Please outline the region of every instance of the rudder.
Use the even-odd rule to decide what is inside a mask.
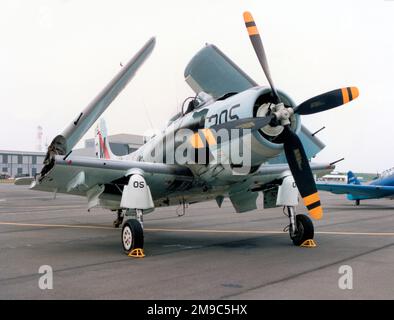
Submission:
[[[106,124],[104,119],[102,118],[99,122],[96,128],[95,133],[95,149],[96,157],[100,159],[115,159],[116,157],[111,151],[108,139]]]

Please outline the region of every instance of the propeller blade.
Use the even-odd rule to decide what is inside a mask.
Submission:
[[[357,87],[348,87],[339,89],[327,92],[312,98],[302,103],[295,108],[294,112],[301,115],[305,115],[312,114],[328,110],[342,105],[347,103],[355,99],[359,96],[359,91]]]
[[[245,11],[243,15],[244,21],[252,44],[259,61],[270,85],[273,95],[276,99],[275,103],[279,103],[280,99],[277,92],[273,82],[271,76],[264,48],[255,22],[250,12]]]
[[[210,129],[213,129],[217,131],[221,129],[251,129],[252,131],[260,129],[268,125],[275,116],[272,113],[271,115],[264,117],[253,117],[235,120],[211,126]]]
[[[285,126],[283,131],[284,149],[288,164],[300,193],[311,217],[315,219],[321,219],[323,215],[323,210],[321,206],[319,194],[318,194],[314,179],[306,154],[300,139],[288,126]]]

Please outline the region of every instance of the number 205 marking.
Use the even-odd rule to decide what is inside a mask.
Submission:
[[[234,109],[239,108],[241,104],[237,104],[228,109],[229,110],[225,109],[220,112],[220,114],[214,114],[209,117],[208,120],[210,123],[213,122],[213,125],[221,124],[226,122],[230,119],[231,120],[235,120],[239,119],[239,116],[235,114],[233,114]]]

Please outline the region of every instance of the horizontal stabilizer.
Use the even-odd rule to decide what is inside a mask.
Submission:
[[[16,178],[14,182],[15,185],[30,185],[34,180],[34,178],[32,177],[19,177],[21,178]]]

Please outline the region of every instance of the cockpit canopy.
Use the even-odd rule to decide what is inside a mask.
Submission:
[[[185,80],[196,94],[196,97],[190,97],[191,101],[187,99],[182,107],[182,111],[173,116],[167,123],[167,127],[182,116],[193,110],[211,103],[217,100],[248,89],[257,86],[257,83],[252,79],[243,71],[228,57],[214,45],[208,44],[203,48],[194,56],[185,69],[184,74]]]

